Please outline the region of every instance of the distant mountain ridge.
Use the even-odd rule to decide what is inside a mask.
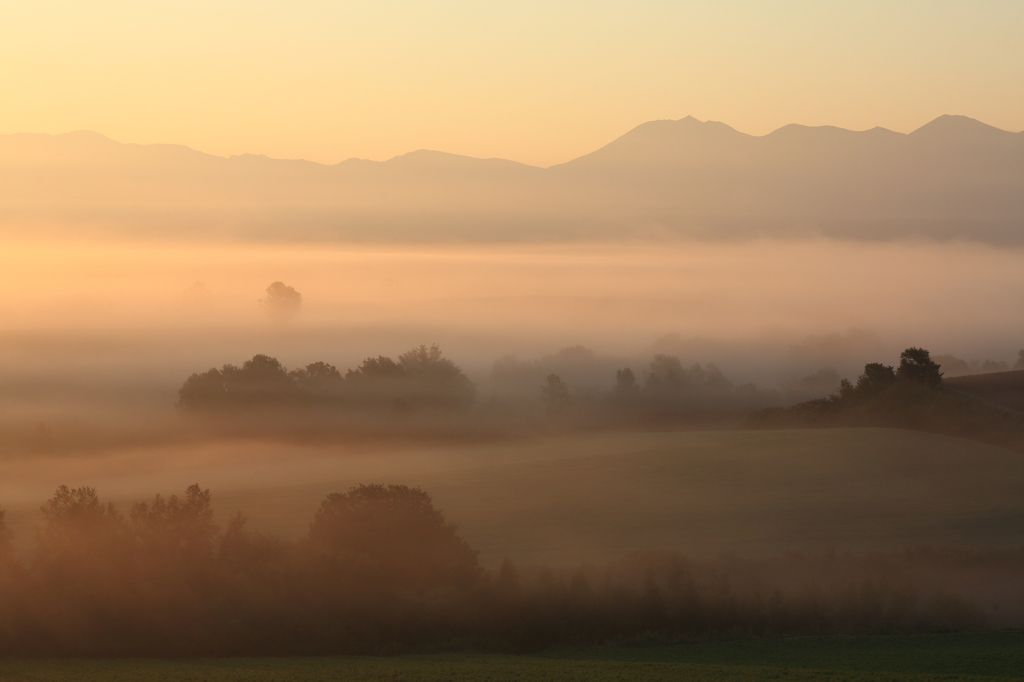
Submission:
[[[907,135],[876,127],[867,131],[788,125],[763,136],[747,135],[721,123],[688,118],[645,122],[592,153],[546,169],[501,159],[481,159],[422,149],[381,162],[351,159],[332,165],[247,154],[223,158],[176,145],[122,144],[87,130],[58,135],[19,134],[0,136],[0,232],[46,229],[98,230],[138,236],[205,236],[281,240],[552,240],[646,236],[718,238],[815,235],[878,239],[912,237],[969,239],[1001,243],[1024,243],[1024,133],[1010,133],[963,116],[942,116]]]

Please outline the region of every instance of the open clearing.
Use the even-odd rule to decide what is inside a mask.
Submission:
[[[212,489],[220,523],[238,509],[250,519],[250,527],[293,538],[303,533],[323,496],[359,483],[396,483],[424,487],[490,566],[507,556],[523,562],[546,562],[563,565],[603,560],[641,549],[670,548],[695,556],[776,554],[785,551],[895,549],[922,544],[1019,546],[1024,540],[1024,455],[971,441],[932,434],[882,429],[836,429],[828,430],[617,433],[586,434],[458,446],[406,446],[300,445],[265,442],[221,442],[69,457],[7,459],[0,462],[0,502],[22,543],[27,544],[39,519],[38,508],[58,484],[95,486],[102,499],[112,499],[122,507],[156,493],[180,493],[193,481]]]
[[[78,681],[182,682],[193,679],[214,682],[317,682],[328,680],[408,682],[545,681],[703,680],[709,682],[773,680],[844,680],[850,682],[873,680],[917,681],[936,680],[1024,680],[1024,632],[995,632],[927,635],[822,638],[757,639],[670,646],[590,649],[523,656],[476,654],[449,654],[388,657],[334,657],[178,660],[127,659],[115,660],[0,660],[0,678],[11,682]]]

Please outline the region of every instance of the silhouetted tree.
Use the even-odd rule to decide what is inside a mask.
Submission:
[[[921,348],[911,347],[901,353],[901,361],[896,373],[898,378],[912,383],[932,387],[938,387],[942,381],[942,373],[938,364],[931,360],[929,352]]]
[[[295,383],[299,392],[308,398],[319,399],[339,396],[343,389],[344,378],[335,366],[322,362],[316,362],[308,365],[304,368],[291,371],[289,375]]]
[[[439,347],[435,344],[429,347],[421,345],[399,356],[399,364],[410,381],[411,394],[403,397],[413,403],[450,407],[467,407],[472,401],[474,393],[474,385],[452,361],[444,357]]]
[[[44,607],[61,611],[62,619],[57,625],[58,632],[70,627],[82,619],[91,620],[92,627],[99,633],[123,630],[129,617],[128,603],[133,600],[133,568],[135,564],[132,537],[127,523],[111,504],[101,505],[94,489],[86,487],[72,489],[62,485],[41,509],[45,521],[37,532],[37,543],[32,565],[34,575],[46,586]]]
[[[478,565],[476,552],[469,548],[423,490],[399,485],[365,485],[325,498],[304,540],[293,544],[244,530],[244,517],[236,514],[218,536],[208,491],[193,484],[182,497],[156,498],[134,507],[128,524],[90,488],[59,488],[45,506],[39,541],[54,551],[38,551],[32,566],[0,565],[0,654],[20,656],[204,656],[375,653],[431,649],[529,650],[627,640],[634,637],[697,638],[735,632],[765,635],[985,629],[988,606],[977,590],[1006,594],[1009,606],[998,618],[1019,622],[1021,549],[923,549],[867,554],[788,555],[782,558],[692,560],[669,551],[636,551],[604,566],[568,571],[538,567],[518,571],[509,559],[488,576]]]
[[[375,358],[367,358],[360,363],[356,370],[348,370],[345,378],[357,381],[365,380],[398,379],[405,377],[405,369],[389,357],[379,356]]]
[[[679,358],[657,353],[651,361],[645,385],[645,391],[651,394],[677,391],[685,384],[687,372],[682,366]]]
[[[1021,349],[1018,354],[1018,358],[1013,368],[1015,370],[1024,370],[1024,349]]]
[[[456,532],[456,526],[447,522],[441,512],[434,508],[430,497],[422,490],[401,485],[361,485],[343,493],[333,493],[322,502],[310,527],[308,542],[315,555],[349,575],[357,575],[367,584],[376,584],[383,587],[422,592],[445,586],[467,585],[479,575],[477,555]]]
[[[127,530],[124,520],[112,504],[101,504],[94,489],[89,487],[71,488],[61,484],[56,490],[54,496],[40,508],[45,522],[39,532],[38,551],[52,561],[66,560],[73,564],[77,555],[93,553],[97,549],[96,544],[114,544],[122,542]]]
[[[258,354],[238,368],[228,365],[222,370],[227,393],[233,400],[258,403],[283,398],[291,393],[294,385],[287,371],[277,359],[266,355]]]
[[[398,362],[383,356],[365,359],[356,369],[347,371],[345,378],[362,397],[364,403],[388,405],[396,412],[405,412],[417,407],[440,408],[457,408],[468,407],[472,402],[475,392],[475,386],[455,363],[444,357],[438,345],[421,345],[399,356]]]
[[[179,390],[179,400],[177,404],[179,408],[191,411],[207,410],[224,407],[227,401],[227,394],[223,375],[220,370],[212,367],[209,371],[198,373],[194,373],[188,377]]]
[[[629,368],[625,368],[616,371],[616,383],[613,389],[612,397],[613,401],[623,405],[628,405],[636,402],[640,396],[640,389],[633,371]]]
[[[278,360],[267,355],[256,355],[239,367],[228,364],[218,370],[214,368],[200,374],[192,374],[179,390],[179,406],[187,410],[198,410],[229,407],[253,407],[285,402],[295,397],[295,382]]]
[[[475,386],[458,366],[444,356],[438,347],[421,345],[402,355],[398,362],[386,357],[367,358],[354,370],[349,369],[343,377],[335,366],[322,362],[316,362],[290,372],[275,358],[265,355],[256,355],[239,367],[229,364],[190,376],[179,390],[179,407],[186,412],[204,413],[226,408],[234,410],[270,409],[279,416],[296,415],[296,411],[317,406],[349,407],[377,409],[390,408],[394,411],[410,411],[416,408],[439,408],[448,409],[469,407],[474,398]]]
[[[183,499],[173,495],[166,499],[157,494],[150,503],[138,502],[131,508],[130,517],[140,548],[169,562],[190,562],[212,558],[218,529],[214,521],[210,491],[201,489],[197,483],[189,486]]]
[[[260,300],[263,309],[272,319],[283,322],[292,318],[302,307],[302,295],[292,287],[277,281],[269,285],[266,291],[266,298]]]
[[[558,375],[552,374],[547,376],[545,383],[541,388],[541,397],[543,402],[549,411],[556,413],[560,412],[572,405],[572,399],[568,387]]]
[[[895,371],[892,366],[888,366],[881,363],[870,363],[865,365],[863,373],[859,376],[854,390],[860,394],[876,394],[894,384],[897,380],[897,376]]]

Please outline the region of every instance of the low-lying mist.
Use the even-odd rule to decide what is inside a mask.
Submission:
[[[126,563],[96,565],[96,587],[127,601],[110,623],[160,622],[161,589],[151,611],[131,592],[163,581],[159,556],[179,508],[152,497],[152,513],[132,504],[147,496],[213,489],[202,501],[203,519],[216,512],[225,534],[208,527],[199,575],[224,581],[225,590],[270,589],[279,567],[302,599],[320,599],[308,576],[334,581],[308,553],[310,521],[325,496],[367,485],[423,487],[455,525],[481,571],[464,596],[474,618],[492,618],[491,599],[515,599],[495,612],[494,637],[512,642],[503,628],[532,622],[533,607],[587,582],[605,586],[571,597],[612,623],[626,622],[605,601],[622,592],[643,617],[579,641],[657,628],[697,634],[728,626],[769,633],[851,632],[878,625],[908,630],[1020,623],[1019,606],[997,615],[977,610],[1017,567],[1024,528],[1024,421],[997,404],[1002,389],[989,381],[988,400],[944,386],[934,359],[958,376],[1024,365],[1024,251],[965,244],[765,241],[725,243],[678,242],[571,245],[265,245],[158,243],[13,243],[0,253],[4,306],[0,322],[0,497],[11,594],[23,594],[25,622],[53,628],[52,652],[108,651],[107,642],[47,621],[51,586],[76,573],[78,560],[48,558],[44,534],[59,526],[63,486],[94,488],[110,508],[94,504]],[[236,606],[279,620],[292,601],[239,594]],[[714,585],[736,579],[744,614],[721,611]],[[793,575],[833,576],[822,595],[802,592]],[[635,551],[644,553],[628,579],[601,573]],[[226,636],[211,652],[255,651],[253,642]],[[645,612],[654,583],[672,596],[661,610]],[[139,584],[124,591],[112,577],[126,565]],[[376,651],[377,642],[353,642],[324,651]],[[789,601],[773,611],[761,597],[778,588]],[[240,537],[248,558],[235,566],[230,545]],[[215,605],[216,622],[229,625],[237,612]],[[126,636],[134,651],[170,649]],[[335,598],[354,599],[362,584],[354,579]],[[862,589],[863,603],[850,610],[843,594]],[[241,535],[233,513],[242,512],[253,535]],[[88,601],[99,593],[85,588],[71,596]],[[766,582],[755,578],[765,567],[779,574]],[[911,587],[930,580],[926,600]],[[689,570],[697,593],[678,582]],[[274,629],[257,627],[244,636],[262,637]],[[686,620],[703,608],[710,621]],[[883,596],[863,586],[881,580]]]
[[[629,367],[641,381],[656,353],[678,358],[683,367],[712,364],[733,383],[777,392],[782,403],[824,396],[836,388],[839,378],[853,378],[865,362],[892,359],[911,344],[971,362],[1012,365],[1024,340],[1024,251],[976,244],[766,240],[729,243],[674,242],[571,245],[269,245],[26,241],[6,244],[0,256],[0,277],[6,295],[0,325],[0,430],[0,451],[23,450],[41,423],[51,430],[129,434],[175,428],[177,391],[189,374],[267,354],[292,369],[322,360],[346,372],[368,357],[394,357],[422,344],[435,344],[475,382],[478,402],[513,394],[540,400],[540,384],[549,373],[560,374],[571,390],[604,390],[615,384],[615,371]],[[301,294],[301,307],[292,315],[270,315],[263,301],[272,282],[280,282]]]
[[[43,367],[68,363],[97,369],[112,355],[129,371],[179,376],[180,368],[197,368],[265,351],[292,366],[323,358],[346,367],[373,353],[396,354],[415,344],[435,342],[477,377],[496,358],[509,353],[532,357],[581,343],[605,354],[628,355],[648,352],[656,341],[670,335],[689,343],[699,339],[711,346],[793,344],[809,336],[867,330],[889,349],[915,344],[972,357],[979,354],[1015,356],[1024,332],[1019,312],[1024,298],[1024,251],[973,244],[748,241],[732,243],[452,246],[249,245],[8,243],[0,257],[6,298],[0,327],[8,355],[26,376],[36,368],[23,360],[36,355]],[[302,310],[286,323],[272,321],[258,304],[273,281],[282,281],[302,293]]]

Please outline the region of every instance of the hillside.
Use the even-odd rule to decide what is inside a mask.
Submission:
[[[0,135],[0,228],[9,235],[44,229],[84,229],[135,236],[182,237],[206,236],[269,239],[537,240],[642,236],[774,236],[815,234],[862,238],[966,238],[997,243],[1024,241],[1019,228],[1024,215],[1024,133],[1006,132],[965,117],[943,116],[907,135],[878,128],[857,132],[831,127],[786,126],[762,137],[743,134],[722,123],[685,119],[647,122],[592,153],[546,170],[499,159],[479,159],[422,150],[381,162],[351,159],[332,166],[249,155],[222,158],[174,145],[120,144],[95,133]]]
[[[972,395],[986,402],[1008,410],[1024,414],[1024,369],[1016,371],[998,372],[963,376],[945,379],[943,383],[947,387],[966,394]]]

